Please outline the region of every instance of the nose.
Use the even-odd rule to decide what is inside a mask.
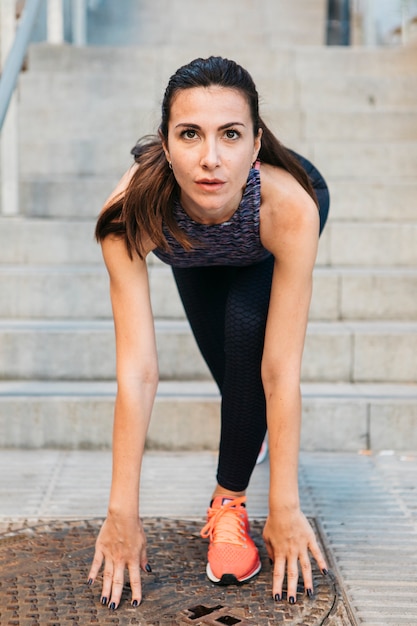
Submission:
[[[213,169],[220,164],[220,158],[219,147],[215,139],[208,138],[203,144],[201,153],[200,164],[203,168],[208,169]]]

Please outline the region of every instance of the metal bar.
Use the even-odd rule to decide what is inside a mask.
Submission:
[[[81,46],[86,45],[87,37],[87,13],[86,0],[72,0],[72,29],[73,35],[72,40],[74,45]]]
[[[64,41],[64,21],[63,0],[47,0],[47,41],[51,44],[62,44]]]
[[[364,5],[363,23],[364,25],[363,29],[364,37],[364,44],[368,46],[375,46],[377,43],[377,34],[376,17],[375,4],[374,0],[365,0]]]
[[[1,130],[7,111],[24,59],[29,42],[32,29],[42,0],[27,0],[23,13],[18,26],[15,39],[11,49],[7,57],[0,81],[0,130]]]
[[[401,7],[401,39],[402,45],[406,45],[408,41],[409,37],[409,27],[411,15],[410,12],[410,0],[402,0]]]
[[[16,215],[19,211],[18,165],[17,151],[18,141],[17,106],[16,95],[14,93],[9,104],[7,118],[3,126],[0,143],[1,194],[1,213],[4,215]],[[0,25],[1,29],[0,42],[0,67],[4,66],[7,57],[11,49],[15,35],[16,27],[16,7],[15,0],[2,0],[0,4]]]

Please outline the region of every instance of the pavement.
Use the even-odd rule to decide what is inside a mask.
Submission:
[[[354,621],[367,626],[417,626],[417,452],[401,453],[386,450],[381,452],[335,453],[302,452],[300,458],[300,492],[304,512],[314,519],[327,552],[330,569],[336,577]],[[3,449],[0,455],[0,532],[8,533],[49,520],[87,520],[105,516],[111,469],[111,454],[107,451],[21,450]],[[141,494],[141,515],[146,518],[201,519],[204,515],[213,486],[216,466],[216,454],[208,451],[184,452],[147,451],[144,458]],[[267,503],[269,466],[267,460],[255,469],[248,492],[248,510],[250,518],[260,520],[267,516]]]

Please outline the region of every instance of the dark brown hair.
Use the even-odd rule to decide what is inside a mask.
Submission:
[[[115,198],[109,206],[105,207],[97,222],[95,234],[98,241],[103,240],[108,234],[124,236],[130,257],[135,250],[142,259],[144,254],[142,241],[145,233],[158,248],[168,250],[169,246],[164,233],[165,226],[185,249],[192,249],[193,245],[176,223],[172,211],[173,202],[179,193],[179,188],[172,171],[169,167],[162,146],[162,138],[166,143],[168,136],[168,126],[171,106],[174,98],[179,91],[196,87],[207,87],[214,85],[237,90],[245,97],[249,105],[255,137],[262,128],[261,148],[258,157],[261,162],[281,167],[290,172],[316,202],[315,194],[308,175],[295,157],[274,135],[259,116],[259,97],[254,83],[249,73],[234,61],[218,57],[210,57],[206,59],[199,58],[180,68],[170,79],[163,98],[161,122],[159,128],[159,135],[143,137],[131,151],[139,167],[132,177],[124,193]]]

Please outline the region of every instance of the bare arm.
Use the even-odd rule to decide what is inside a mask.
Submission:
[[[301,564],[306,590],[313,590],[310,561],[308,555],[309,549],[321,567],[325,569],[325,563],[317,545],[313,532],[300,509],[298,489],[298,462],[301,420],[300,372],[312,289],[312,274],[317,251],[319,220],[317,209],[311,198],[285,173],[279,183],[284,187],[284,191],[279,193],[277,205],[267,205],[261,226],[262,243],[275,255],[275,262],[262,366],[262,376],[266,399],[270,455],[269,515],[264,533],[267,548],[274,565],[273,595],[282,597],[282,585],[286,569],[288,580],[288,597],[295,601],[298,575],[298,560]],[[273,186],[269,202],[274,202]]]
[[[103,244],[103,251],[110,278],[110,288],[116,336],[116,370],[118,387],[116,399],[113,438],[113,475],[109,506],[109,511],[116,514],[120,512],[137,514],[139,507],[138,495],[139,491],[140,467],[145,441],[158,380],[158,371],[154,327],[151,307],[146,263],[138,258],[129,260],[123,241],[107,238]]]
[[[110,289],[116,337],[116,356],[117,392],[114,417],[113,438],[113,463],[112,480],[107,518],[97,539],[95,556],[90,572],[90,580],[94,581],[103,562],[104,566],[102,598],[103,604],[109,603],[113,609],[119,605],[123,585],[124,571],[128,567],[132,592],[132,601],[139,603],[141,599],[140,568],[147,569],[146,542],[139,516],[139,490],[141,466],[145,441],[158,381],[158,368],[153,318],[151,307],[146,262],[135,255],[132,260],[128,254],[123,239],[109,236],[102,243],[103,254],[110,279]]]

